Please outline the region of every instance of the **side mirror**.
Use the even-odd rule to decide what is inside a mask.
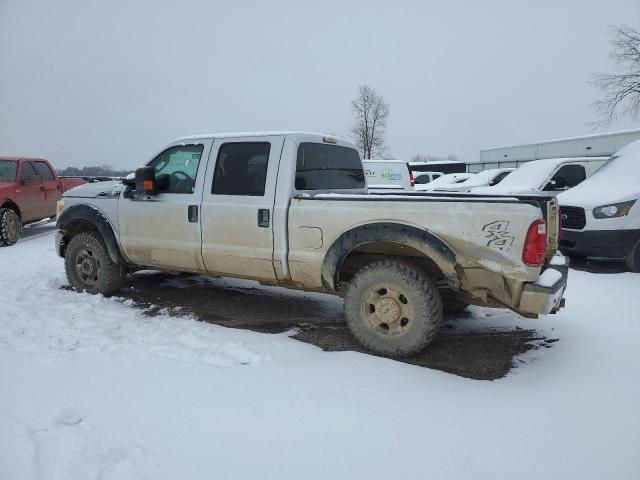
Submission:
[[[135,189],[136,184],[135,179],[135,173],[130,173],[121,179],[122,183],[126,186],[132,188],[130,189]]]
[[[135,172],[135,189],[138,194],[155,195],[157,191],[155,172],[154,168],[149,166],[148,166],[138,168]]]

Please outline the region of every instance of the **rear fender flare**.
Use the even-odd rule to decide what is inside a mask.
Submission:
[[[380,242],[387,242],[396,243],[413,248],[432,260],[444,274],[448,282],[454,289],[458,289],[460,285],[456,268],[456,257],[450,247],[434,234],[416,227],[401,224],[389,223],[376,223],[356,227],[345,232],[332,244],[324,258],[321,273],[322,282],[325,289],[336,291],[340,288],[339,278],[341,269],[344,261],[350,252],[359,247],[369,243]]]

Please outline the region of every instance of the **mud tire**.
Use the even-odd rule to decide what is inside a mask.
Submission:
[[[344,305],[344,309],[349,329],[364,348],[378,354],[393,357],[403,357],[416,354],[423,350],[435,337],[441,325],[443,308],[439,292],[433,280],[423,271],[409,263],[393,260],[383,260],[368,265],[357,272],[348,284]]]
[[[113,262],[101,237],[97,232],[85,232],[75,235],[69,242],[65,251],[65,271],[70,285],[77,291],[95,294],[111,295],[119,291],[123,285],[126,277],[126,270],[124,266]]]
[[[22,230],[22,224],[20,218],[15,211],[9,208],[0,208],[0,247],[7,247],[16,244],[20,237]]]

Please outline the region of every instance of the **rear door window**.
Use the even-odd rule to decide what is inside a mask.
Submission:
[[[37,174],[41,176],[44,181],[51,181],[55,179],[53,174],[47,164],[43,162],[33,162],[33,166]]]
[[[298,145],[295,182],[295,189],[300,190],[328,190],[351,189],[365,189],[365,178],[358,152],[351,148],[335,145],[329,145],[320,143],[304,142]]]
[[[211,193],[219,195],[264,196],[265,190],[269,155],[271,146],[270,142],[230,142],[220,146],[217,157]]]
[[[31,163],[32,162],[28,162],[24,161],[22,165],[21,174],[21,181],[33,181],[37,176],[37,174],[34,168]]]

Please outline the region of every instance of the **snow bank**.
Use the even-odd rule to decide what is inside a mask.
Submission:
[[[36,237],[0,251],[0,479],[197,479],[228,478],[327,479],[427,477],[449,479],[640,478],[640,421],[640,385],[636,380],[640,366],[637,274],[599,275],[571,271],[566,310],[539,320],[524,320],[508,312],[474,308],[474,316],[456,323],[456,328],[469,330],[506,325],[540,329],[548,337],[561,339],[551,347],[519,359],[521,366],[505,379],[492,382],[470,380],[386,359],[350,352],[328,353],[286,337],[233,330],[166,315],[148,318],[122,300],[76,293],[62,289],[65,284],[62,261],[54,255],[52,236]]]

